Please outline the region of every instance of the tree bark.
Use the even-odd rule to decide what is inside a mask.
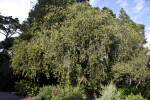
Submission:
[[[141,80],[139,80],[138,85],[137,83],[136,88],[138,88],[139,84],[140,86]]]
[[[132,82],[131,78],[130,77],[129,83],[131,86]]]

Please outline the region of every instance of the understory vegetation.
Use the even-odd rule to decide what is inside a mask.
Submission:
[[[17,19],[0,15],[0,31],[6,36],[5,40],[0,42],[0,49],[2,50],[0,53],[0,72],[0,89],[4,91],[16,91],[25,96],[35,96],[35,100],[146,100],[150,99],[150,61],[148,53],[149,49],[143,46],[146,42],[144,33],[145,25],[135,23],[126,13],[122,8],[120,12],[118,19],[111,9],[105,7],[101,9],[92,7],[87,0],[75,1],[77,0],[38,0],[38,2],[29,13],[29,17],[21,25]],[[19,37],[12,38],[12,34],[20,33]]]

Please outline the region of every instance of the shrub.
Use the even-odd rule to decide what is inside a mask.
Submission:
[[[25,95],[32,96],[36,96],[38,94],[39,90],[39,86],[37,84],[27,80],[20,80],[20,82],[16,82],[15,85],[15,90],[19,92],[20,94]]]
[[[95,100],[121,100],[121,94],[117,89],[115,85],[111,82],[110,84],[104,87],[103,88],[101,94],[103,95],[98,99]]]
[[[83,100],[83,97],[81,89],[78,87],[74,87],[70,86],[66,87],[63,88],[58,86],[59,87],[51,86],[44,86],[39,93],[36,99],[37,100],[50,100],[48,99],[55,100]]]
[[[36,99],[34,100],[49,100],[52,93],[52,90],[57,87],[53,86],[45,86],[41,88],[39,93]]]
[[[99,97],[100,93],[99,94],[99,90],[101,90],[101,85],[96,83],[96,82],[92,80],[88,80],[87,82],[83,83],[82,82],[82,86],[81,84],[83,91],[84,89],[84,93],[87,99],[94,99],[95,97]]]
[[[145,99],[141,96],[141,94],[134,95],[131,93],[130,95],[126,96],[125,100],[147,100]]]
[[[55,90],[53,91],[52,95],[52,99],[55,100],[83,100],[82,90],[78,87],[75,87],[70,86],[63,88],[59,87]]]
[[[135,87],[136,86],[128,85],[121,85],[121,88],[120,86],[119,90],[121,93],[123,97],[124,95],[124,97],[131,94],[131,93],[136,94],[142,93],[141,92],[141,90],[140,89]]]

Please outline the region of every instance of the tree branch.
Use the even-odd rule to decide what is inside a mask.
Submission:
[[[138,88],[139,84],[140,86],[141,80],[139,80],[138,85],[137,83],[136,88]]]

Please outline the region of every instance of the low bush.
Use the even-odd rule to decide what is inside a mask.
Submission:
[[[39,90],[39,86],[37,84],[27,80],[20,80],[20,82],[16,82],[15,85],[15,90],[20,93],[20,94],[26,96],[24,95],[32,96],[36,96],[38,94]]]
[[[64,87],[64,88],[59,86],[55,87],[56,86],[44,86],[40,91],[36,99],[37,100],[50,100],[48,99],[53,100],[83,100],[82,90],[78,87],[71,87],[73,86]]]
[[[100,92],[98,91],[101,91],[102,87],[101,89],[101,84],[97,84],[97,83],[91,80],[88,80],[88,81],[81,84],[81,86],[84,92],[86,99],[91,99],[89,100],[96,98],[94,97],[99,97],[100,96]]]
[[[35,100],[49,100],[52,93],[52,90],[56,88],[55,86],[43,86],[40,90],[38,95]]]
[[[136,94],[142,93],[141,92],[141,90],[140,89],[135,87],[136,86],[128,85],[120,85],[122,86],[118,89],[121,93],[123,97],[124,95],[124,97],[131,94],[131,93]]]
[[[52,100],[83,100],[83,96],[82,93],[83,93],[81,89],[78,87],[67,86],[63,88],[61,87],[55,88],[57,89],[53,91],[52,96]]]
[[[146,100],[148,99],[144,99],[141,95],[141,94],[134,95],[131,93],[130,95],[126,96],[125,100]]]
[[[101,92],[101,95],[103,95],[99,98],[95,100],[122,100],[121,94],[117,89],[115,85],[111,82],[110,84],[104,87],[103,88]]]

